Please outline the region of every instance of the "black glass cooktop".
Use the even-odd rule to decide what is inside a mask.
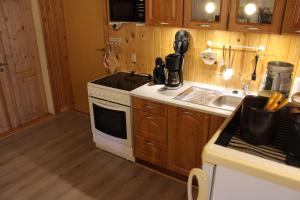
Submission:
[[[130,73],[124,72],[119,72],[109,76],[92,81],[91,83],[108,87],[124,90],[129,91],[133,90],[151,81],[152,78],[151,75],[147,75],[137,74],[133,72],[128,72]]]

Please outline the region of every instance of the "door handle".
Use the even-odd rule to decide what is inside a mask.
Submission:
[[[0,63],[0,72],[4,72],[4,67],[9,65],[6,63]]]
[[[192,191],[192,190],[193,184],[192,186],[193,179],[195,176],[198,183],[198,195],[196,199],[197,200],[208,200],[208,177],[206,173],[202,170],[197,168],[195,168],[191,170],[188,178],[187,191],[188,189],[188,200],[193,200]]]

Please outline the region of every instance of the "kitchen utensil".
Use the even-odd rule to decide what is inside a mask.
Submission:
[[[269,98],[264,97],[246,96],[244,99],[242,106],[241,119],[241,135],[244,140],[252,144],[257,145],[265,145],[271,143],[275,131],[276,117],[276,112],[267,112],[263,110],[263,108]]]
[[[273,61],[268,63],[267,72],[264,79],[263,80],[260,91],[261,90],[265,90],[278,91],[282,93],[286,98],[289,96],[290,88],[291,90],[292,78],[292,74],[294,69],[294,65],[289,63],[276,61]]]
[[[223,45],[222,52],[222,59],[220,61],[220,66],[224,66],[225,64],[225,45]]]
[[[226,67],[223,73],[223,77],[225,80],[229,80],[233,75],[234,73],[234,69],[233,71],[232,66],[234,58],[234,56],[231,60],[231,44],[229,47],[229,54],[228,52],[229,56],[228,63],[228,67]]]
[[[252,80],[255,81],[256,79],[256,71],[259,58],[259,54],[257,53],[255,57],[255,63],[254,70],[252,74]]]
[[[215,52],[210,48],[207,49],[200,54],[200,56],[204,62],[204,63],[208,65],[212,65],[215,64],[217,57],[217,53]]]
[[[158,57],[157,59],[156,57],[155,63],[155,67],[153,71],[153,78],[154,78],[153,80],[154,84],[164,84],[165,82],[165,64],[162,58]]]
[[[182,55],[183,55],[188,51],[189,43],[189,33],[185,30],[179,30],[175,35],[175,40],[173,44],[173,47],[175,51],[175,53]]]

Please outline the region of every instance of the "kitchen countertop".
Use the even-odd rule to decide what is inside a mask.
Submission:
[[[230,121],[233,117],[235,113],[232,113],[232,115],[226,119],[226,120],[223,124],[216,132],[204,148],[202,156],[203,163],[211,163],[229,168],[249,175],[276,183],[293,189],[300,190],[300,169],[295,167],[284,164],[246,153],[236,150],[221,146],[215,143],[222,131]]]
[[[178,89],[174,90],[168,90],[164,89],[164,85],[153,85],[152,83],[146,84],[130,92],[131,97],[132,96],[155,101],[166,104],[184,108],[202,112],[219,116],[223,117],[227,117],[231,115],[232,111],[222,109],[209,106],[196,104],[173,99],[178,95],[187,89],[192,86],[196,86],[202,88],[215,90],[228,93],[230,95],[235,96],[242,97],[242,90],[237,90],[239,94],[233,94],[232,91],[236,89],[226,89],[222,87],[212,85],[197,83],[195,82],[185,81],[182,87]]]

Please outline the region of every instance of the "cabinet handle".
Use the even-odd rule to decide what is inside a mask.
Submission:
[[[211,26],[208,24],[198,24],[196,25],[204,28],[207,28]]]
[[[296,30],[295,33],[300,33],[300,30]]]
[[[256,27],[248,27],[248,30],[253,31],[260,30],[260,28]]]
[[[154,106],[147,105],[146,104],[145,109],[152,109],[153,107]]]
[[[161,25],[168,25],[170,23],[166,22],[160,22]]]
[[[148,141],[146,141],[145,144],[147,145],[154,146],[154,144],[152,142]]]
[[[193,113],[188,111],[184,111],[183,113],[187,115],[193,115]]]
[[[154,118],[150,116],[145,116],[146,119],[151,120]]]

